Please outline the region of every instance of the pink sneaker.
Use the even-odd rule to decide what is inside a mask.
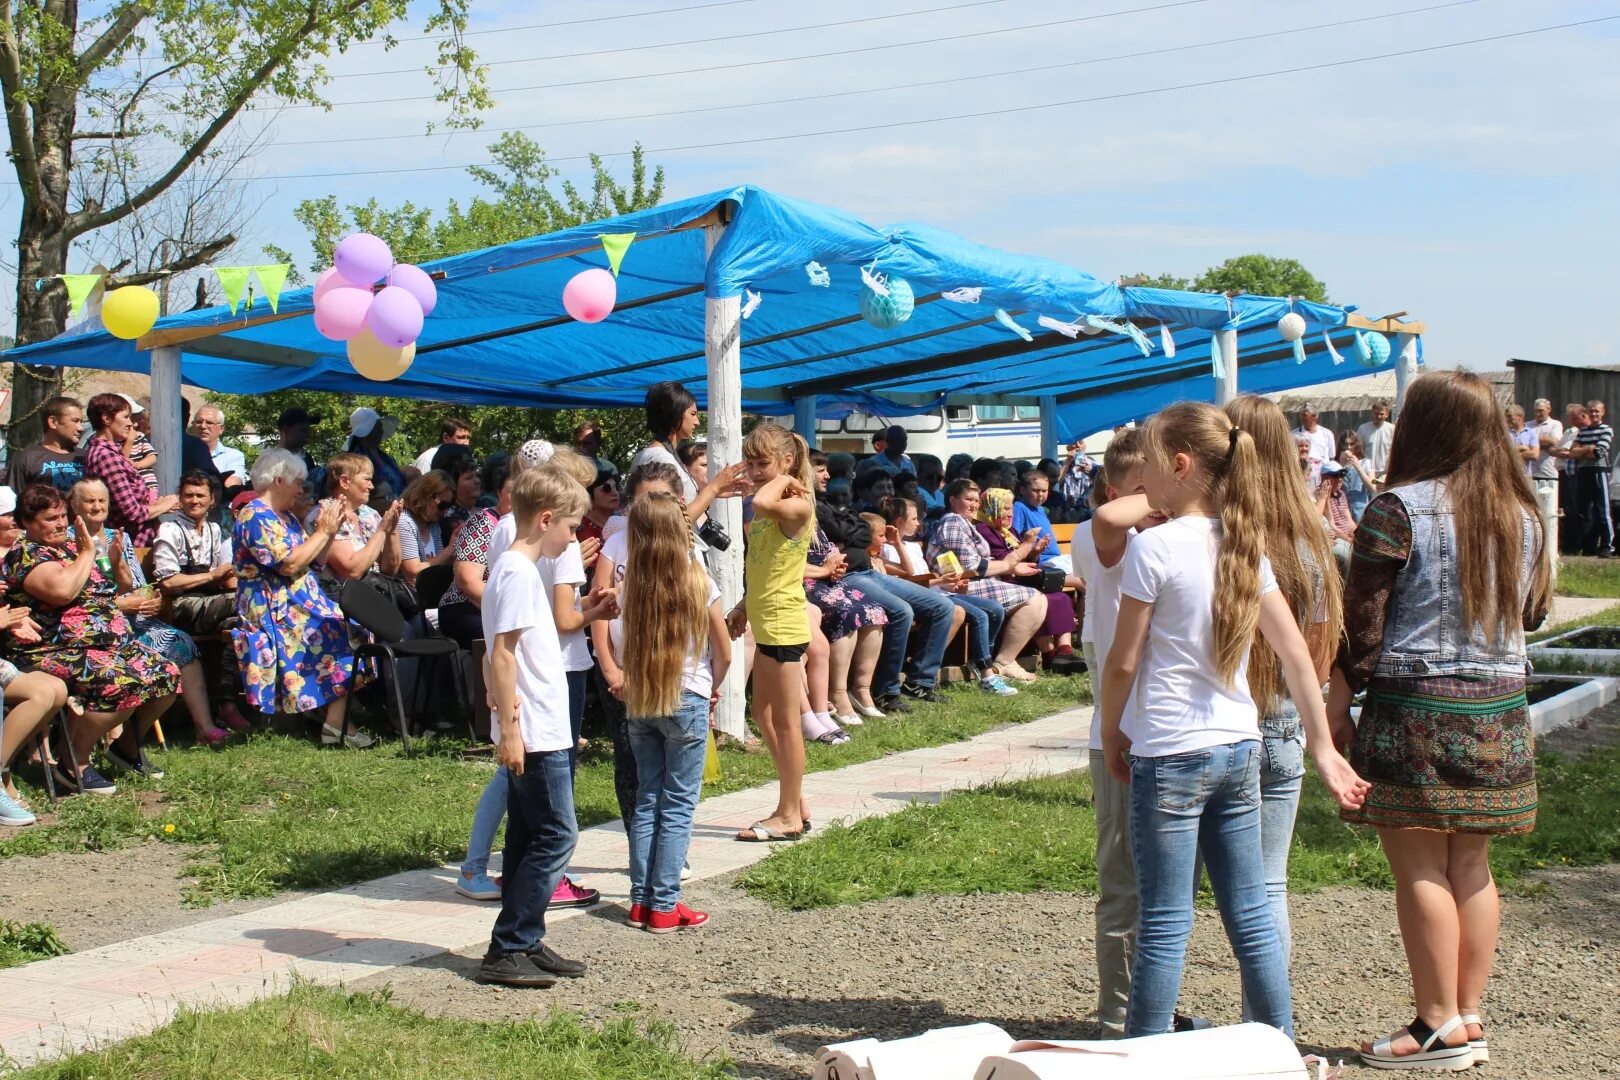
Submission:
[[[601,898],[598,890],[585,888],[573,882],[568,876],[564,875],[552,897],[549,906],[554,907],[586,907],[594,905]]]

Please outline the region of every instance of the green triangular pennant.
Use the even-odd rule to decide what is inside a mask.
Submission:
[[[621,264],[625,254],[635,237],[635,232],[619,234],[599,234],[598,237],[607,255],[610,269],[614,275],[618,276]]]
[[[263,292],[272,312],[276,312],[280,294],[290,268],[290,264],[271,264],[258,266],[254,268]]]
[[[236,312],[249,278],[254,268],[245,266],[236,267],[214,267],[227,304],[232,314]]]
[[[82,310],[86,300],[102,275],[93,274],[63,274],[59,275],[66,289],[70,305],[69,317],[76,317]]]

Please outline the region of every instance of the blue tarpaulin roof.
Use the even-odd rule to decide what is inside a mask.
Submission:
[[[162,318],[153,335],[206,334],[182,345],[182,379],[219,392],[252,394],[293,387],[481,404],[545,407],[638,405],[653,382],[676,378],[705,401],[704,299],[760,294],[760,303],[740,329],[744,408],[772,415],[791,412],[793,399],[816,394],[823,417],[857,408],[879,416],[905,415],[970,400],[1003,403],[1056,399],[1059,438],[1072,438],[1146,416],[1173,400],[1214,398],[1210,340],[1223,327],[1239,331],[1241,390],[1264,393],[1360,374],[1346,308],[1277,298],[1120,287],[1051,260],[996,251],[919,223],[876,228],[844,212],[744,186],[422,265],[438,278],[438,305],[426,322],[412,368],[393,383],[369,382],[350,367],[343,344],[324,339],[314,328],[310,288],[282,295],[279,320],[263,321],[266,310],[204,309]],[[34,364],[147,372],[148,355],[99,329],[75,329],[54,340],[11,350],[4,359]],[[563,285],[582,269],[607,265],[598,234],[635,232],[618,280],[618,307],[602,324],[577,324],[561,308]],[[863,266],[909,282],[917,299],[911,319],[893,329],[878,329],[860,317]],[[1146,355],[1130,337],[1109,331],[1073,339],[1037,324],[1042,315],[1066,323],[1088,315],[1139,327],[1152,350]],[[1303,365],[1277,334],[1276,321],[1291,309],[1307,320],[1309,352]],[[710,258],[700,223],[717,218],[730,221]],[[1034,337],[1028,343],[994,318],[999,307]],[[939,294],[965,288],[982,289],[977,303],[956,302]],[[816,287],[805,267],[815,261],[829,271],[830,285]],[[1160,348],[1161,324],[1175,342],[1173,359]],[[1336,364],[1322,343],[1328,333],[1345,362]]]

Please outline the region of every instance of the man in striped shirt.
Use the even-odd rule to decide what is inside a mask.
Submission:
[[[1570,451],[1570,459],[1574,466],[1577,504],[1583,527],[1579,551],[1608,558],[1614,556],[1614,540],[1608,494],[1613,430],[1606,422],[1606,408],[1603,402],[1594,400],[1587,403],[1588,422],[1580,430]]]

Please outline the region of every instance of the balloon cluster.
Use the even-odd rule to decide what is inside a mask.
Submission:
[[[398,378],[411,366],[425,317],[436,306],[437,292],[430,275],[413,264],[394,264],[392,253],[384,240],[367,233],[354,233],[342,239],[334,251],[334,266],[319,274],[313,292],[316,329],[330,340],[347,342],[347,354],[357,373],[379,382]]]

